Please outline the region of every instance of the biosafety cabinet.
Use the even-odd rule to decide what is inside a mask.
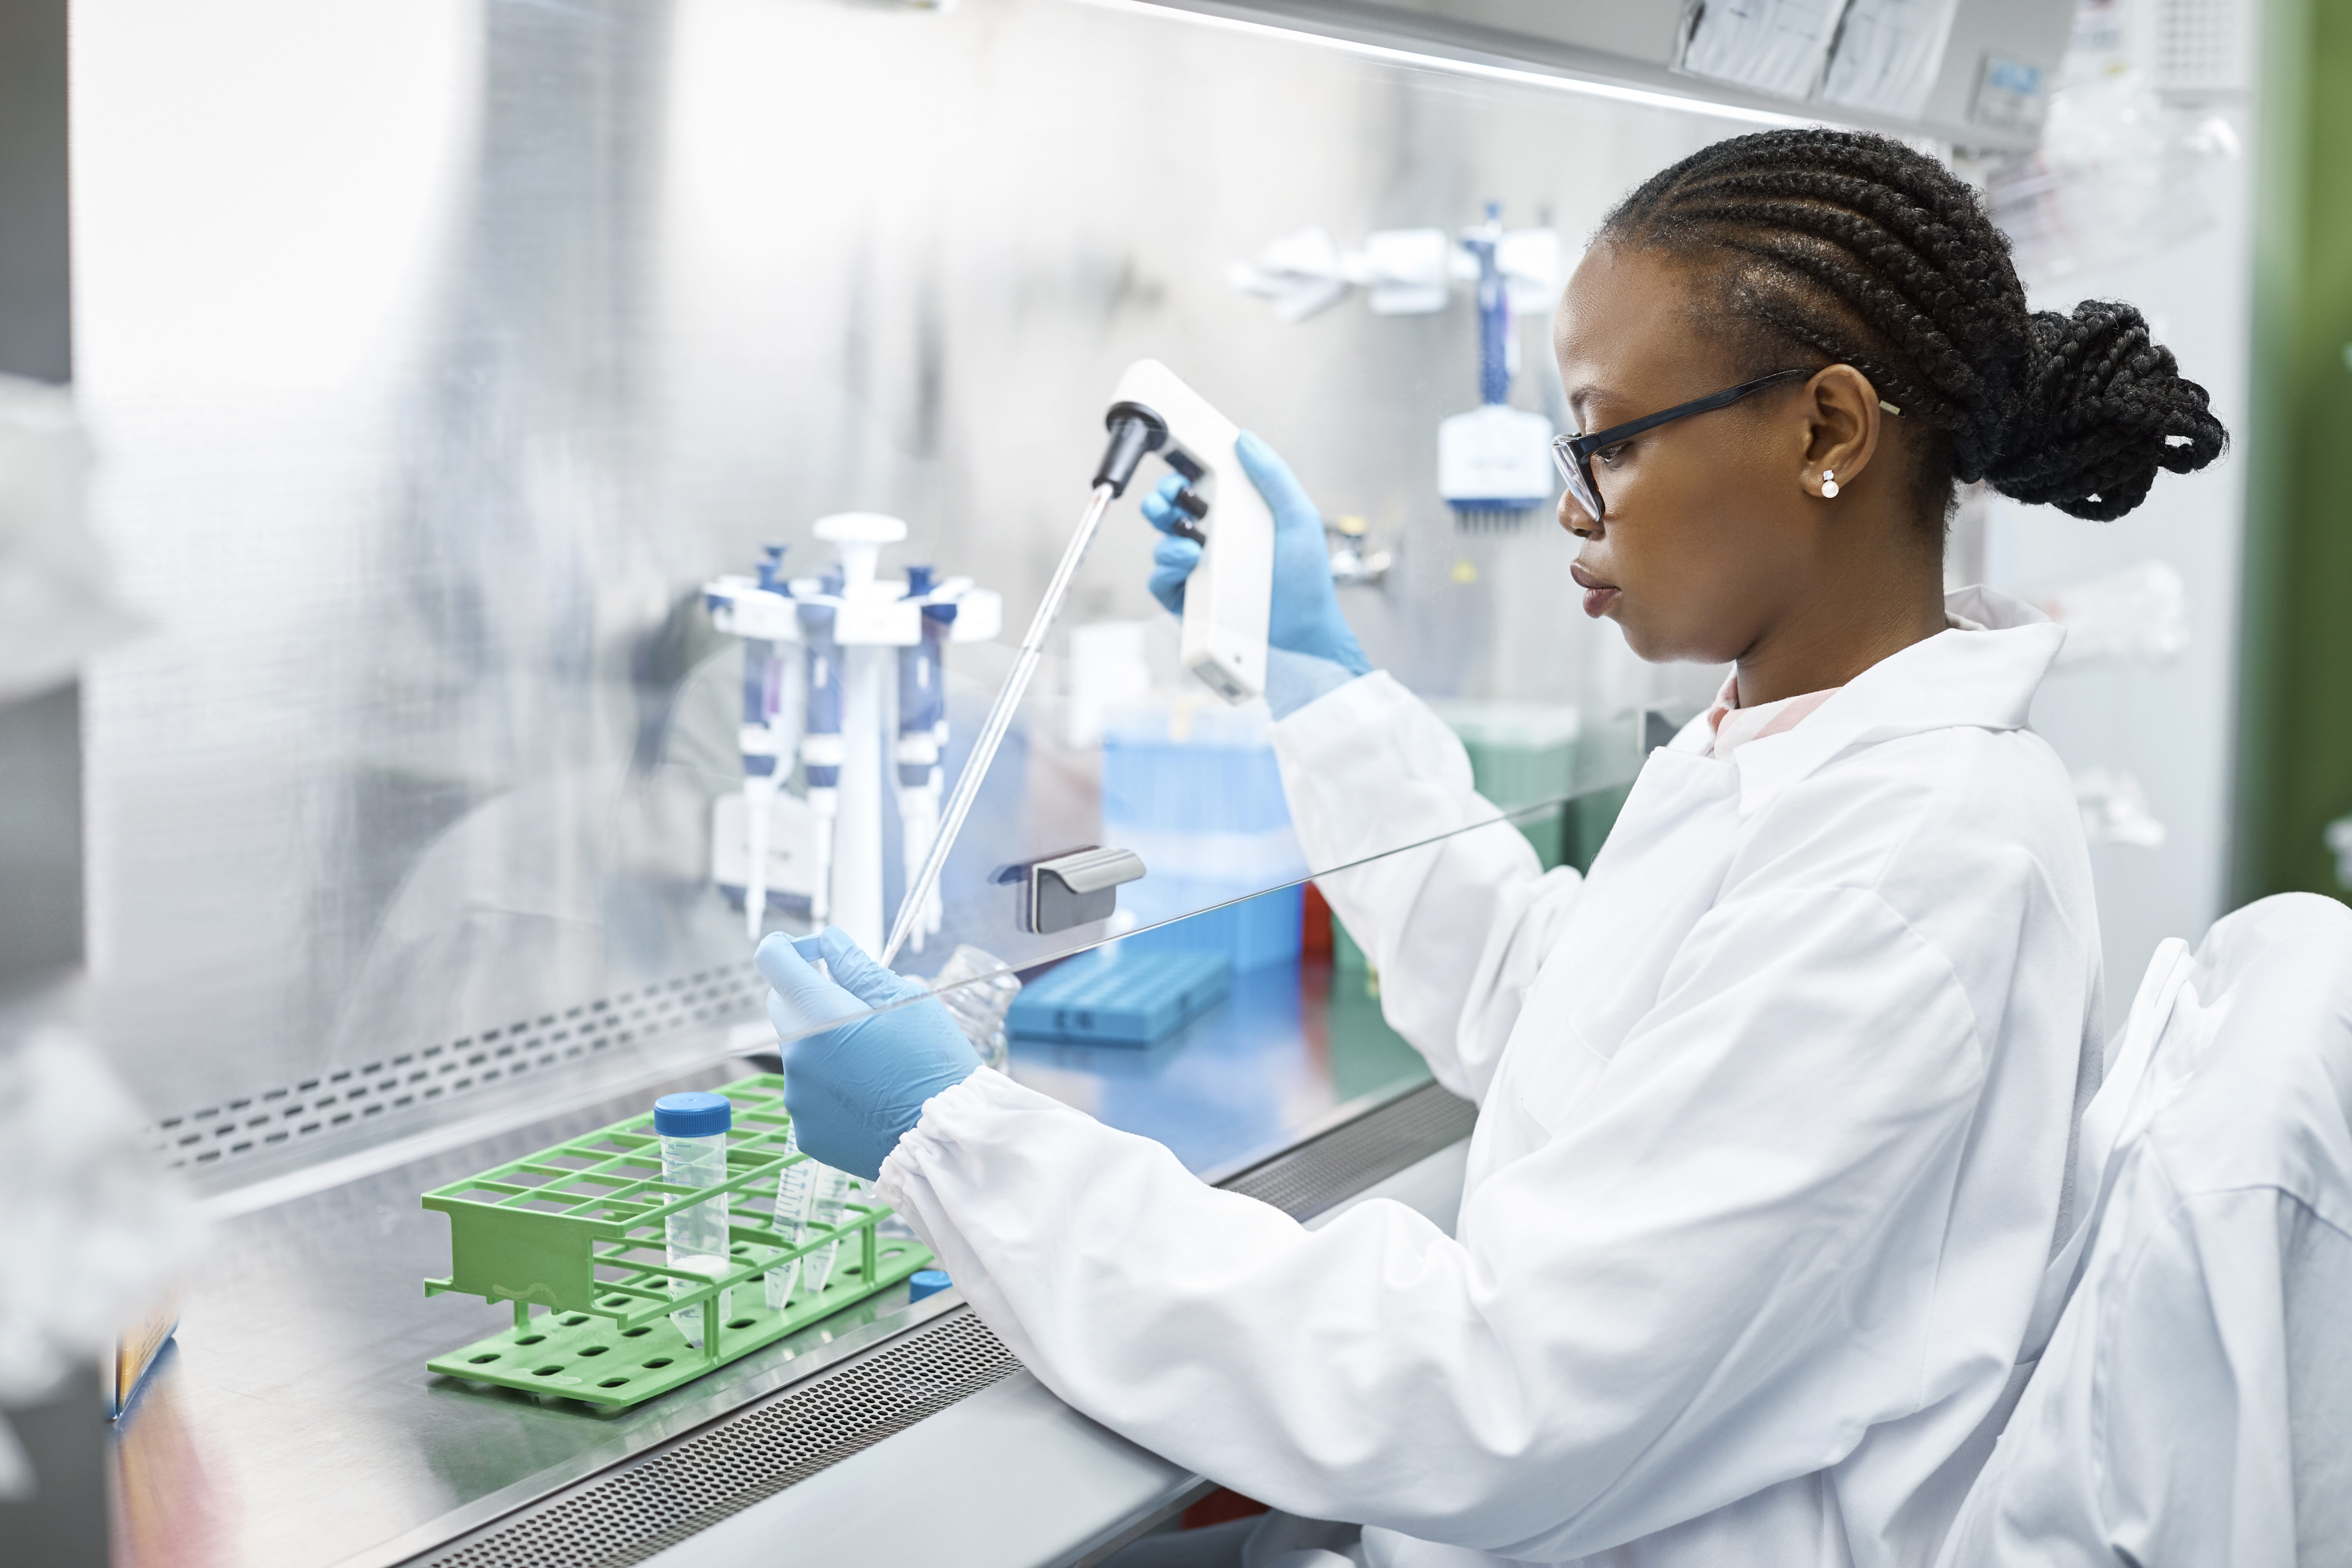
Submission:
[[[1130,365],[1152,360],[1285,456],[1319,502],[1343,607],[1373,660],[1430,700],[1466,750],[1491,813],[1461,832],[1523,835],[1548,865],[1589,864],[1645,750],[1713,694],[1721,671],[1648,668],[1585,621],[1542,447],[1569,424],[1547,334],[1550,309],[1586,236],[1632,184],[1707,142],[1758,126],[1832,120],[1929,138],[1982,170],[2026,156],[2062,107],[2073,8],[2042,0],[1694,8],[1637,5],[878,0],[76,0],[69,169],[56,140],[48,186],[71,177],[70,356],[0,367],[60,385],[86,582],[110,618],[79,667],[5,695],[0,761],[50,759],[79,814],[79,878],[58,871],[72,825],[9,840],[84,905],[85,951],[34,954],[5,998],[9,1038],[71,1040],[128,1087],[133,1141],[191,1197],[134,1239],[176,1283],[176,1332],[107,1435],[114,1562],[278,1567],[786,1560],[962,1564],[1090,1562],[1198,1500],[1209,1484],[1094,1426],[1052,1398],[886,1215],[849,1192],[834,1226],[794,1237],[763,1227],[787,1150],[755,934],[841,923],[906,973],[1006,993],[1004,1071],[1113,1124],[1162,1141],[1202,1177],[1312,1218],[1373,1190],[1450,1221],[1469,1109],[1381,1017],[1377,972],[1308,888],[1263,706],[1189,671],[1177,620],[1148,591],[1147,460],[1082,557],[1061,570],[1106,441],[1106,416]],[[657,1095],[723,1087],[737,1109],[724,1181],[740,1194],[736,1273],[688,1301],[711,1331],[687,1340],[675,1280],[648,1260],[661,1222],[692,1194],[664,1185],[645,1119]],[[815,1292],[758,1305],[770,1261],[839,1245]],[[63,309],[57,268],[2,272],[11,321]],[[971,765],[1008,676],[1024,671],[984,777]],[[952,826],[935,894],[910,902],[919,868]]]

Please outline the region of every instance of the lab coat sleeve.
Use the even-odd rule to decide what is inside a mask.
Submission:
[[[1705,917],[1669,973],[1661,1000],[1570,1103],[1549,1095],[1549,1072],[1588,1048],[1562,1027],[1523,1077],[1518,1058],[1484,1112],[1557,1121],[1549,1142],[1490,1176],[1467,1203],[1454,1239],[1402,1205],[1368,1201],[1312,1233],[1266,1205],[1202,1185],[1164,1151],[987,1073],[938,1096],[883,1169],[883,1196],[906,1212],[986,1321],[1048,1386],[1076,1407],[1149,1448],[1293,1513],[1384,1526],[1418,1538],[1546,1563],[1606,1549],[1837,1462],[1872,1425],[1920,1408],[1933,1287],[1956,1169],[1983,1074],[1975,1019],[1948,963],[1872,891],[1784,889],[1777,899],[1726,902]]]
[[[1580,878],[1571,868],[1546,873],[1524,836],[1474,790],[1467,753],[1445,723],[1384,672],[1373,672],[1319,698],[1275,726],[1274,740],[1296,831],[1311,868],[1348,867],[1316,879],[1335,912],[1379,970],[1383,1016],[1425,1058],[1444,1087],[1473,1100],[1482,1099],[1529,988],[1581,890]]]

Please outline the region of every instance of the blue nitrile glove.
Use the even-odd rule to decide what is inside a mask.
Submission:
[[[1371,668],[1338,604],[1319,510],[1286,463],[1261,438],[1244,431],[1234,444],[1243,468],[1268,504],[1276,526],[1269,629],[1268,700],[1277,719]],[[1139,503],[1145,518],[1165,535],[1156,546],[1150,592],[1172,613],[1181,615],[1185,583],[1201,558],[1201,544],[1171,531],[1182,515],[1172,503],[1183,479],[1172,473]]]
[[[979,1070],[980,1059],[942,1004],[932,998],[877,1014],[867,1009],[924,994],[925,987],[879,966],[837,927],[821,932],[820,948],[833,979],[825,979],[782,933],[765,937],[755,953],[755,963],[772,987],[768,1010],[782,1038],[786,1101],[803,1150],[820,1163],[871,1182],[902,1136],[917,1123],[925,1101]],[[793,1035],[832,1019],[855,1019],[833,1029],[794,1039]]]

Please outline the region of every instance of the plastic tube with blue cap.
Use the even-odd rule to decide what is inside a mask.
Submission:
[[[654,1123],[660,1143],[664,1182],[689,1187],[713,1186],[727,1180],[727,1134],[731,1126],[731,1103],[722,1095],[701,1090],[664,1095],[655,1104]],[[666,1222],[667,1260],[670,1268],[709,1279],[724,1274],[730,1266],[729,1194],[722,1193],[669,1215]],[[672,1320],[690,1348],[702,1349],[705,1311],[700,1304],[673,1310]],[[722,1291],[717,1316],[722,1321],[731,1315],[731,1291]],[[696,1288],[688,1280],[672,1279],[673,1293],[681,1294]]]

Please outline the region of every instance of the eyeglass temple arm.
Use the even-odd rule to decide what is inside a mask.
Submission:
[[[1773,384],[1813,373],[1800,370],[1788,370],[1762,377],[1687,403],[1588,436],[1559,437],[1559,442],[1581,458],[1601,448],[1672,421],[1726,406]]]

